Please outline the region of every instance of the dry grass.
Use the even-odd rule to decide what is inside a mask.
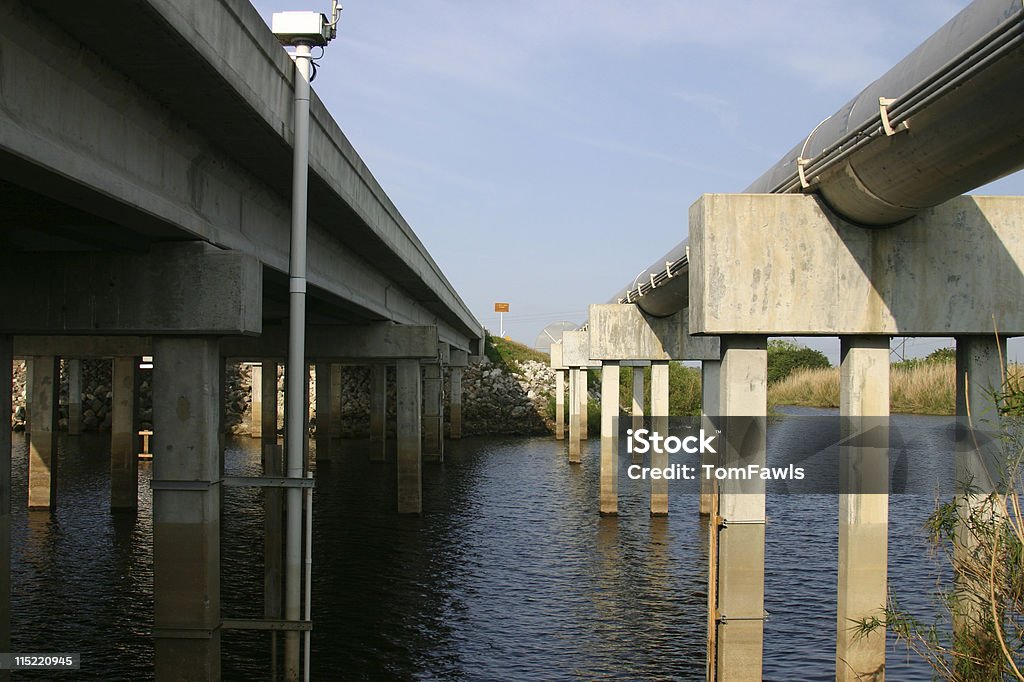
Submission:
[[[932,362],[906,366],[894,365],[890,372],[891,412],[898,413],[952,415],[954,411],[955,387],[955,367],[953,363],[936,363]],[[770,405],[790,405],[834,408],[839,406],[839,368],[798,370],[785,379],[769,387],[768,398]],[[1011,364],[1009,373],[1011,382],[1021,382],[1024,378],[1024,366]]]

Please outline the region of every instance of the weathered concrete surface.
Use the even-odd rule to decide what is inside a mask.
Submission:
[[[634,304],[594,304],[589,307],[588,329],[590,358],[596,360],[718,360],[720,356],[720,344],[717,337],[696,337],[689,334],[689,315],[686,309],[670,316],[658,318],[647,315]]]
[[[589,438],[589,397],[588,375],[586,367],[581,367],[578,369],[577,386],[578,390],[577,395],[580,402],[579,407],[579,431],[581,439],[586,440]]]
[[[53,356],[31,357],[27,362],[31,363],[30,379],[31,387],[29,406],[31,429],[29,440],[28,503],[28,509],[51,509],[57,506],[58,459],[57,440],[57,385],[59,381],[59,359]]]
[[[569,427],[568,450],[568,460],[570,464],[577,464],[581,462],[581,437],[580,430],[581,422],[579,389],[580,379],[579,372],[574,369],[568,369],[568,376],[569,385],[568,394],[569,405],[568,410]]]
[[[708,626],[718,628],[717,680],[761,680],[763,644],[765,529],[765,483],[760,477],[749,480],[725,480],[720,483],[720,513],[722,525],[719,535],[718,574],[718,621]],[[727,337],[722,339],[721,384],[720,400],[724,437],[719,453],[728,466],[764,465],[766,461],[766,437],[764,421],[750,418],[765,415],[767,407],[767,364],[766,341],[765,337]]]
[[[331,411],[331,405],[334,395],[332,381],[332,365],[325,363],[316,363],[315,368],[316,389],[315,396],[316,424],[315,439],[317,461],[328,460],[332,457],[332,445],[330,437]]]
[[[973,517],[976,522],[984,522],[991,512],[986,503],[989,494],[998,489],[1005,469],[1003,431],[996,398],[1003,389],[1001,359],[1007,357],[1005,337],[998,340],[990,336],[965,336],[956,338],[956,376],[955,399],[958,430],[954,461],[958,519],[953,550],[954,578],[957,600],[953,613],[954,636],[968,641],[988,636],[977,627],[987,615],[980,615],[989,608],[989,588],[987,579],[971,569],[979,541],[967,520]]]
[[[567,331],[562,333],[561,354],[561,362],[564,367],[601,367],[600,361],[592,359],[590,355],[590,346],[589,335],[587,331]]]
[[[111,481],[111,508],[117,510],[135,510],[138,506],[138,452],[137,445],[138,437],[135,428],[135,391],[136,359],[132,357],[118,357],[113,360],[111,385],[113,394],[112,405],[110,469]]]
[[[10,237],[27,248],[140,248],[155,240],[199,240],[259,257],[279,293],[287,291],[289,212],[294,70],[291,60],[252,6],[232,0],[203,2],[98,0],[85,6],[58,7],[25,2],[6,3],[0,28],[0,49],[3,53],[4,106],[0,108],[0,175],[81,212],[85,219],[51,236],[20,231]],[[308,281],[312,313],[327,305],[347,321],[390,319],[403,324],[436,324],[444,340],[466,350],[483,333],[480,326],[314,94],[311,101]]]
[[[556,369],[555,400],[555,438],[562,441],[565,437],[565,384],[566,370]]]
[[[81,430],[82,412],[82,375],[81,360],[77,358],[65,359],[65,369],[68,379],[67,431],[69,435],[79,435]]]
[[[12,443],[10,430],[4,429],[0,434],[0,472],[4,472],[0,477],[0,649],[10,652],[11,606],[11,488],[11,449]],[[12,382],[13,345],[11,337],[0,335],[0,414],[11,414],[12,394],[11,390]],[[0,681],[7,682],[11,678],[8,670],[5,676],[0,676]]]
[[[262,327],[262,271],[258,259],[241,253],[220,250],[206,244],[192,243],[155,245],[147,254],[107,253],[23,253],[5,252],[0,270],[0,304],[6,312],[0,327],[13,333],[47,333],[66,334],[95,332],[152,333],[245,333],[258,334]]]
[[[221,367],[216,339],[209,337],[161,337],[154,340],[154,432],[158,434],[153,461],[153,539],[155,671],[157,680],[220,680],[220,502],[221,455],[219,437]]]
[[[383,461],[386,455],[387,431],[387,366],[380,364],[371,366],[369,405],[370,451],[370,460]]]
[[[888,494],[847,492],[839,494],[839,544],[836,661],[836,681],[884,680],[885,662],[885,629],[863,636],[855,629],[855,622],[872,617],[883,617],[887,599]],[[889,338],[885,336],[841,338],[840,415],[843,420],[844,438],[860,434],[871,434],[859,439],[859,445],[840,445],[841,488],[850,491],[874,489],[874,484],[888,479],[889,357]]]
[[[462,439],[462,426],[463,366],[453,366],[450,368],[449,379],[450,388],[449,395],[449,437],[454,440]]]
[[[380,322],[363,325],[307,325],[304,355],[322,362],[351,363],[357,364],[377,360],[418,359],[435,359],[438,352],[438,328],[433,326],[420,326],[398,325],[387,322]],[[259,337],[234,337],[225,339],[222,343],[222,355],[229,358],[249,359],[267,356],[284,357],[287,353],[287,328],[280,325],[268,325]]]
[[[704,360],[701,367],[702,404],[701,414],[702,418],[702,427],[708,433],[714,433],[718,428],[722,414],[721,407],[721,362],[717,360]],[[700,480],[700,491],[699,514],[703,516],[712,514],[713,496],[715,492],[713,482],[707,477],[702,476]],[[701,465],[717,464],[718,460],[716,455],[709,453],[703,453],[701,457]]]
[[[262,382],[263,368],[261,363],[254,363],[250,365],[250,388],[251,392],[250,411],[250,436],[254,438],[262,438],[263,410],[263,391]],[[276,365],[274,373],[276,379]]]
[[[617,361],[607,361],[603,363],[601,377],[601,416],[600,485],[600,514],[605,515],[616,515],[618,511],[618,451],[619,447],[618,426],[620,388],[619,384],[620,368]]]
[[[650,400],[653,431],[664,436],[669,434],[669,361],[652,361],[651,365]],[[668,516],[668,481],[663,478],[657,479],[652,477],[651,482],[650,511],[651,516]],[[667,468],[669,463],[669,455],[663,448],[655,446],[652,450],[650,464],[652,468]]]
[[[1009,197],[961,197],[925,211],[905,223],[885,230],[861,228],[844,222],[821,207],[811,195],[705,195],[690,208],[690,328],[692,333],[837,335],[856,334],[943,336],[993,333],[993,316],[1001,335],[1024,335],[1024,309],[1017,303],[1024,298],[1024,199]]]
[[[443,462],[443,427],[442,394],[443,383],[442,378],[441,365],[434,363],[424,365],[423,392],[423,453],[425,461]]]
[[[420,363],[415,360],[400,360],[397,364],[396,380],[397,384],[397,458],[398,493],[397,507],[399,513],[418,514],[422,511],[421,457],[422,435],[421,421],[422,409],[422,381]]]

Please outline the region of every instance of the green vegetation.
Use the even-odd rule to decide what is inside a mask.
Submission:
[[[701,379],[699,369],[672,362],[669,366],[669,415],[678,416],[699,415],[701,408]],[[623,367],[620,373],[620,403],[628,408],[632,405],[633,371],[644,371],[645,390],[644,403],[644,414],[650,415],[650,367],[640,368]]]
[[[831,367],[831,363],[825,355],[819,351],[787,341],[780,339],[774,339],[769,341],[767,349],[767,369],[769,386],[785,379],[795,371],[801,369],[822,369]]]
[[[494,363],[504,365],[511,370],[516,370],[521,362],[531,360],[545,363],[549,363],[549,356],[545,353],[533,349],[523,344],[489,335],[485,339],[485,355]]]

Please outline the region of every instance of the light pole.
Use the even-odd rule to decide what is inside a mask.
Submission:
[[[294,482],[305,477],[304,455],[308,438],[303,411],[305,407],[305,378],[308,372],[304,352],[306,292],[307,195],[309,143],[309,112],[311,55],[313,46],[324,47],[335,35],[341,6],[334,0],[331,19],[318,12],[286,12],[273,14],[272,29],[283,45],[294,46],[295,76],[292,205],[289,273],[289,327],[286,375],[286,477]],[[284,618],[293,624],[301,620],[303,551],[303,490],[295,484],[287,488],[286,506]],[[300,679],[299,630],[289,629],[285,637],[285,680],[295,682]],[[302,679],[309,680],[309,631],[305,637],[305,663]],[[307,528],[306,555],[310,554],[309,540],[311,528]],[[311,585],[307,584],[307,621],[309,617],[309,592]],[[307,515],[307,523],[311,526],[311,515]]]

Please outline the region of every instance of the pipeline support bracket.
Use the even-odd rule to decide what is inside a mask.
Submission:
[[[879,97],[879,108],[881,121],[883,129],[886,135],[890,137],[902,132],[909,130],[909,125],[907,121],[902,121],[894,127],[890,123],[888,107],[893,104],[896,100],[892,98]]]

